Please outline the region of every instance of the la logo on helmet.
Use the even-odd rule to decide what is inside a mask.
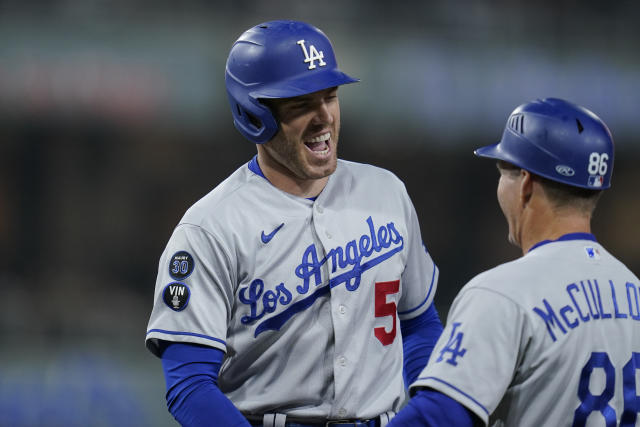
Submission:
[[[296,44],[300,45],[303,51],[305,58],[304,63],[310,63],[308,69],[316,69],[315,61],[318,60],[318,64],[321,66],[325,66],[327,64],[323,61],[324,55],[322,51],[319,52],[314,45],[310,45],[308,52],[305,44],[305,40],[299,40]]]

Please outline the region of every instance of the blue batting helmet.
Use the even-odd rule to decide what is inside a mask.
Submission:
[[[270,140],[278,130],[278,124],[270,109],[259,101],[262,99],[287,98],[302,95],[337,86],[358,81],[339,70],[330,40],[323,32],[313,26],[303,22],[282,20],[267,22],[256,26],[244,32],[232,47],[226,64],[225,81],[235,126],[246,138],[255,143],[261,144]]]
[[[479,156],[502,160],[548,179],[569,185],[588,189],[599,190],[609,188],[612,174],[614,158],[614,145],[611,133],[603,121],[593,113],[585,108],[557,98],[546,98],[521,105],[514,110],[508,119],[501,139],[498,143],[476,149],[475,154]]]

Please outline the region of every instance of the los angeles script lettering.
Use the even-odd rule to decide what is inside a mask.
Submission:
[[[312,287],[317,287],[323,283],[322,272],[322,266],[330,262],[331,274],[351,266],[351,269],[336,276],[330,282],[330,286],[334,287],[344,283],[347,290],[354,291],[359,288],[361,276],[364,272],[386,259],[403,248],[404,240],[393,222],[381,226],[376,230],[372,218],[368,217],[366,221],[370,232],[350,241],[346,244],[332,249],[323,258],[319,259],[316,245],[312,244],[307,247],[302,255],[301,263],[295,268],[295,275],[301,279],[302,283],[294,287],[295,291],[299,295],[307,294]],[[241,318],[242,324],[250,324],[275,311],[278,305],[287,306],[293,301],[293,292],[282,282],[272,290],[264,290],[265,286],[263,280],[258,278],[253,280],[250,285],[240,291],[239,298],[242,303],[248,305],[251,313]],[[369,258],[375,254],[381,254],[374,258]]]

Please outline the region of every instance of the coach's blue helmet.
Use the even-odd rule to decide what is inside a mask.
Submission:
[[[569,185],[588,189],[599,190],[610,187],[614,158],[614,145],[611,133],[603,121],[592,112],[585,108],[557,98],[546,98],[521,105],[514,110],[508,119],[501,139],[498,143],[476,149],[475,154],[479,156],[502,160],[548,179]]]
[[[311,93],[328,88],[358,81],[344,73],[338,68],[331,42],[321,30],[304,22],[283,20],[262,23],[248,30],[242,34],[232,47],[226,64],[225,81],[235,126],[246,138],[255,143],[260,144],[267,142],[275,135],[278,129],[278,124],[270,109],[259,101],[262,99],[287,98]]]

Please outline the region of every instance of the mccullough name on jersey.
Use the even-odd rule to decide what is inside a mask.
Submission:
[[[319,257],[315,243],[310,244],[303,252],[300,264],[296,267],[294,273],[303,283],[296,285],[286,285],[283,281],[272,290],[266,290],[263,279],[256,278],[246,287],[239,291],[239,301],[249,307],[249,313],[241,318],[241,323],[249,325],[265,318],[256,328],[255,337],[267,330],[279,330],[292,316],[310,307],[317,298],[328,293],[330,289],[343,284],[348,291],[356,291],[359,287],[362,274],[366,271],[383,262],[402,250],[404,246],[404,239],[392,221],[376,229],[371,217],[365,219],[370,232],[328,251],[324,257]],[[350,269],[332,277],[327,281],[321,276],[324,265],[330,268],[331,273],[351,267]],[[312,284],[315,288],[311,294],[294,302],[294,292],[304,296],[312,290]],[[287,308],[273,316],[267,316],[276,311],[279,305]]]
[[[612,280],[608,280],[607,284],[602,284],[595,280],[584,280],[566,285],[566,294],[571,302],[559,308],[555,308],[543,297],[542,302],[543,308],[534,307],[533,311],[542,318],[545,323],[549,334],[553,341],[557,340],[556,334],[558,330],[565,335],[569,329],[573,329],[590,320],[609,319],[632,319],[640,322],[640,287],[630,282],[626,282],[624,286],[626,296],[617,294]]]

